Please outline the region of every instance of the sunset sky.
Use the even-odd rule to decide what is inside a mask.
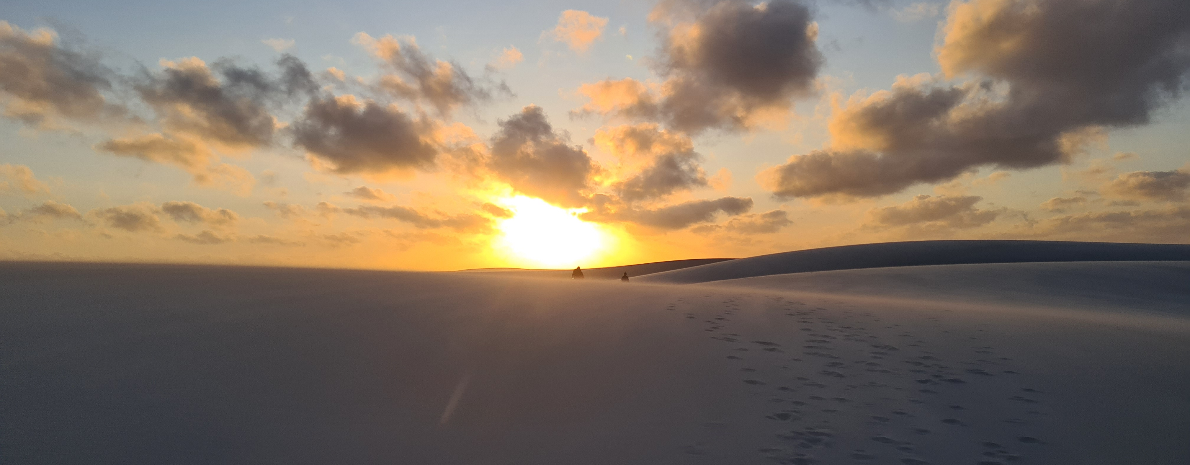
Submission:
[[[1183,0],[772,1],[552,2],[530,1],[321,1],[91,2],[4,2],[0,24],[0,259],[180,262],[441,270],[487,267],[589,267],[689,258],[745,256],[834,245],[921,239],[1023,239],[1190,243],[1190,106],[1181,98],[1190,83],[1190,2]]]

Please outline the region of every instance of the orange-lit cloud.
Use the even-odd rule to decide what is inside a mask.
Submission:
[[[617,156],[626,172],[611,187],[621,199],[630,202],[662,198],[674,193],[708,185],[706,174],[699,164],[701,158],[693,149],[693,143],[687,136],[662,129],[656,123],[643,123],[635,125],[625,125],[602,129],[596,132],[594,140],[597,145]]]
[[[1139,200],[1154,200],[1175,202],[1185,200],[1190,194],[1190,166],[1182,169],[1167,171],[1140,171],[1121,174],[1102,188],[1103,192],[1108,195],[1121,198]]]
[[[49,186],[35,177],[31,169],[25,165],[0,164],[0,193],[14,193],[23,195],[46,194],[50,193]]]
[[[521,51],[514,46],[510,46],[503,49],[495,61],[488,65],[491,68],[501,70],[511,69],[524,60],[524,57]]]
[[[565,10],[560,16],[557,24],[554,29],[548,32],[553,39],[567,44],[571,50],[581,53],[586,52],[595,41],[600,38],[608,22],[608,18],[595,16],[585,11],[575,10]]]

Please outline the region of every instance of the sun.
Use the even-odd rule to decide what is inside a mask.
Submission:
[[[513,213],[511,217],[501,221],[499,225],[500,234],[496,241],[497,248],[509,255],[516,261],[538,266],[551,267],[565,267],[578,266],[591,259],[609,244],[608,237],[597,225],[583,221],[576,216],[587,209],[566,209],[554,206],[540,199],[521,196],[517,196],[497,201]]]

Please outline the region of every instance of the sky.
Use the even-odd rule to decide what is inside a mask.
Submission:
[[[498,267],[592,267],[689,258],[734,257],[858,243],[937,239],[1011,239],[1190,243],[1190,106],[1183,97],[1190,84],[1190,3],[1183,0],[750,1],[396,2],[392,1],[22,2],[2,0],[0,27],[0,259],[194,263],[428,270]]]

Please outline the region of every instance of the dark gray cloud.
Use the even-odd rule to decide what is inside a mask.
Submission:
[[[162,230],[160,219],[157,215],[158,211],[155,206],[147,204],[133,204],[94,210],[88,213],[101,220],[110,227],[131,232],[157,232]]]
[[[817,33],[809,7],[793,1],[770,1],[760,8],[747,1],[726,0],[718,2],[693,15],[691,23],[683,23],[685,14],[667,19],[679,22],[667,30],[663,38],[661,65],[666,73],[698,81],[695,85],[738,94],[744,98],[762,104],[787,100],[795,95],[809,93],[823,60],[815,45]]]
[[[706,186],[708,182],[704,172],[699,165],[697,154],[690,153],[672,153],[659,156],[652,163],[639,173],[615,185],[614,188],[625,201],[633,201],[651,199],[663,197],[680,190],[687,190],[696,186]]]
[[[281,70],[276,76],[256,68],[239,66],[228,60],[219,60],[209,67],[198,58],[188,58],[174,62],[164,61],[164,69],[156,73],[145,72],[138,80],[135,87],[141,98],[159,114],[165,127],[172,131],[184,132],[200,137],[205,141],[214,142],[233,147],[258,147],[271,145],[278,126],[272,112],[278,104],[314,93],[319,88],[301,60],[285,54],[277,63]]]
[[[1114,2],[1091,0],[1038,0],[1013,2],[977,0],[952,7],[936,56],[947,78],[972,77],[984,81],[950,86],[917,79],[903,79],[889,91],[851,101],[831,118],[832,148],[794,156],[785,164],[762,173],[761,182],[780,198],[834,195],[869,197],[897,192],[915,184],[945,181],[977,167],[992,166],[1004,169],[1026,169],[1066,162],[1080,151],[1079,136],[1099,128],[1123,128],[1147,124],[1155,112],[1182,94],[1190,68],[1190,1],[1158,0],[1130,3],[1126,9]]]
[[[1179,170],[1165,171],[1140,171],[1121,174],[1103,187],[1103,192],[1108,195],[1127,199],[1177,201],[1185,200],[1190,192],[1190,169],[1184,168]]]
[[[794,97],[809,95],[824,59],[816,46],[817,29],[808,6],[794,1],[771,1],[759,7],[743,0],[725,0],[716,2],[674,1],[662,2],[649,18],[661,28],[662,47],[657,62],[658,72],[667,80],[657,89],[649,89],[635,80],[605,81],[585,86],[579,91],[591,98],[591,102],[576,113],[610,113],[633,118],[657,119],[678,130],[695,133],[710,129],[737,131],[750,129],[772,117],[784,118],[791,109]]]
[[[63,45],[52,32],[44,29],[24,31],[0,20],[0,96],[8,97],[4,110],[4,116],[18,119],[29,125],[40,126],[50,124],[49,119],[57,117],[80,120],[94,120],[104,117],[122,117],[125,112],[123,106],[109,102],[104,93],[112,91],[115,73],[101,63],[99,55]]]
[[[971,228],[984,225],[994,220],[1005,211],[1004,209],[990,210],[975,209],[975,205],[983,198],[978,196],[938,196],[920,195],[905,204],[869,210],[870,226],[897,226],[920,225],[943,226],[951,228]]]
[[[318,159],[333,165],[332,170],[342,174],[372,174],[415,169],[428,169],[433,167],[439,151],[434,133],[436,123],[424,118],[414,119],[394,106],[384,106],[373,101],[361,102],[351,95],[335,97],[325,96],[312,99],[308,104],[302,117],[292,123],[295,145],[305,150]]]
[[[729,216],[739,215],[748,212],[753,206],[752,198],[724,197],[713,200],[697,200],[651,209],[643,209],[617,205],[613,202],[600,205],[592,211],[581,215],[584,220],[606,222],[628,222],[659,229],[672,230],[683,229],[695,224],[713,222],[720,212]],[[596,196],[597,199],[604,196]]]
[[[239,219],[239,215],[232,211],[224,208],[216,209],[210,209],[192,202],[172,201],[161,204],[161,210],[175,221],[193,223],[199,223],[214,226],[229,226],[235,224]]]
[[[566,206],[582,205],[585,201],[584,193],[590,189],[591,177],[599,172],[599,168],[581,147],[570,145],[567,135],[555,132],[540,107],[532,105],[523,108],[521,112],[499,122],[501,130],[492,137],[490,155],[486,165],[489,171],[519,192],[542,199],[554,204]]]
[[[362,32],[355,35],[354,42],[363,46],[383,62],[391,73],[383,75],[377,84],[379,88],[395,96],[413,101],[429,103],[442,115],[448,115],[456,107],[474,104],[489,100],[497,93],[511,95],[511,91],[503,82],[495,83],[489,80],[472,77],[458,62],[438,60],[424,53],[412,37],[395,38],[389,35],[376,39]]]

